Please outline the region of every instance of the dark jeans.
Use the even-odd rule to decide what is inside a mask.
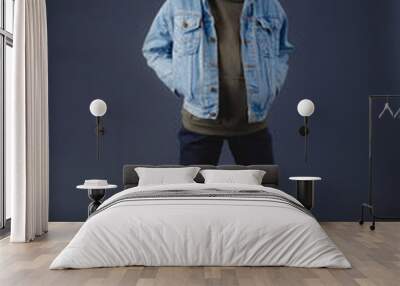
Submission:
[[[266,129],[246,135],[240,136],[232,136],[228,137],[203,135],[191,132],[182,127],[178,135],[180,143],[180,165],[189,165],[206,164],[217,165],[219,160],[224,140],[227,140],[230,149],[237,165],[274,164],[272,144],[272,138],[268,129]]]

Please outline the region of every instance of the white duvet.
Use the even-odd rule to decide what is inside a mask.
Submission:
[[[68,245],[51,264],[50,269],[106,267],[135,265],[154,266],[279,266],[349,268],[350,264],[313,217],[292,206],[272,201],[241,198],[200,198],[195,197],[183,199],[168,198],[133,201],[124,201],[111,206],[88,219]],[[202,190],[206,187],[222,190],[261,190],[275,193],[296,202],[294,198],[278,190],[259,186],[223,184],[182,184],[131,188],[115,195],[104,202],[100,208],[119,197],[135,192],[175,190]]]

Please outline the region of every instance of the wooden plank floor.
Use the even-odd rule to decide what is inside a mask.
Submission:
[[[0,285],[5,286],[30,285],[28,286],[41,285],[71,286],[80,285],[97,285],[176,286],[186,285],[203,286],[224,285],[228,286],[299,285],[344,285],[348,286],[355,285],[368,286],[372,285],[383,286],[400,285],[400,223],[378,223],[376,232],[369,231],[368,225],[360,226],[356,223],[322,223],[324,228],[352,263],[354,269],[346,270],[322,269],[305,269],[278,267],[167,267],[134,267],[101,269],[50,271],[48,267],[51,262],[73,236],[82,224],[78,223],[51,223],[49,233],[35,242],[28,244],[10,244],[7,238],[0,241]]]

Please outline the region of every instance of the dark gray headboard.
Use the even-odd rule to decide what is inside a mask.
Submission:
[[[278,188],[279,184],[279,165],[253,165],[249,166],[231,165],[222,165],[218,166],[208,165],[193,165],[201,168],[202,169],[215,169],[236,170],[240,170],[253,169],[262,170],[266,171],[262,184],[265,186]],[[135,170],[136,167],[158,167],[169,168],[184,167],[180,165],[123,165],[123,185],[124,189],[125,189],[137,186],[139,178]],[[194,180],[199,183],[203,183],[204,180],[200,173]]]

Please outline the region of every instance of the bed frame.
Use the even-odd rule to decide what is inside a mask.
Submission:
[[[208,165],[190,165],[193,166],[199,167],[202,169],[209,169],[232,170],[247,170],[251,169],[262,170],[266,171],[262,183],[263,186],[278,188],[279,186],[279,165],[253,165],[249,166],[233,165],[222,165],[218,166]],[[136,167],[147,167],[151,168],[158,167],[167,168],[171,168],[184,167],[180,165],[123,165],[123,188],[125,189],[135,187],[138,185],[139,178],[135,170]],[[200,173],[194,180],[199,183],[203,183],[204,179]]]

